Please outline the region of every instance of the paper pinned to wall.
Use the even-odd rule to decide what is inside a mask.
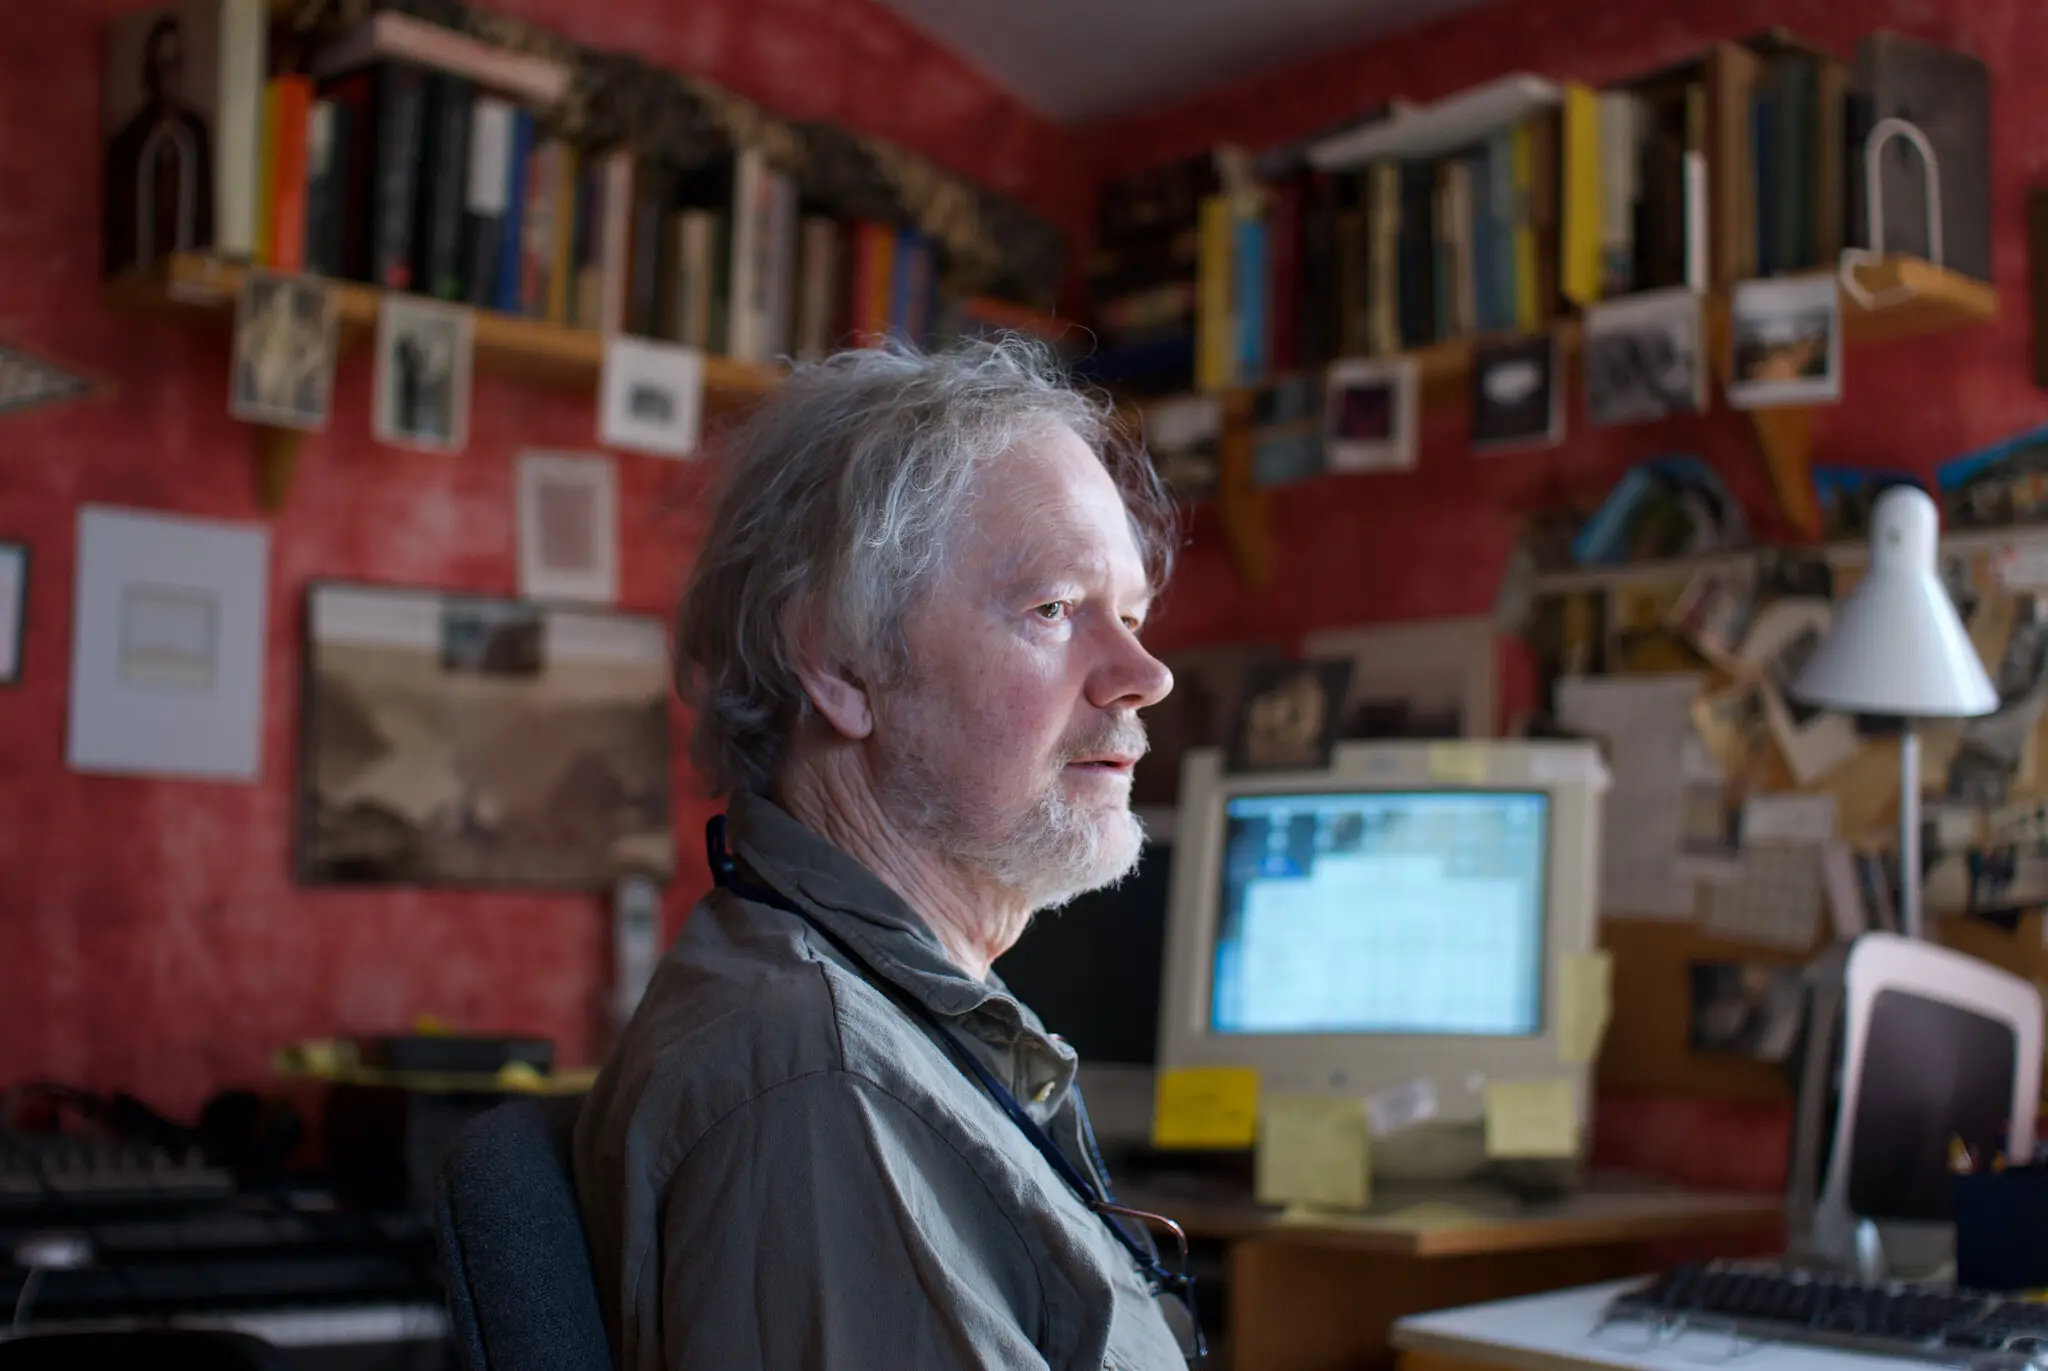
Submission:
[[[1627,677],[1571,677],[1558,681],[1556,694],[1558,723],[1576,733],[1605,740],[1613,782],[1605,795],[1600,904],[1604,912],[1627,917],[1683,920],[1694,915],[1694,882],[1679,870],[1678,860],[1685,823],[1681,757],[1691,732],[1692,704],[1700,689],[1700,677],[1689,673]]]
[[[1786,794],[1751,796],[1743,804],[1741,838],[1744,847],[1759,844],[1818,846],[1830,842],[1836,836],[1837,800],[1833,794]]]
[[[1823,899],[1821,851],[1818,847],[1764,843],[1744,846],[1737,880],[1712,887],[1701,922],[1703,931],[1714,937],[1798,951],[1809,950],[1818,938]]]
[[[1484,1094],[1485,1155],[1490,1159],[1567,1158],[1575,1156],[1578,1146],[1577,1116],[1572,1082],[1567,1076],[1534,1080],[1486,1082]]]
[[[1851,941],[1870,929],[1871,921],[1855,866],[1855,854],[1845,841],[1832,841],[1822,849],[1822,876],[1835,937],[1842,941]]]
[[[1558,966],[1556,995],[1559,1061],[1567,1066],[1590,1063],[1596,1056],[1611,1014],[1612,986],[1612,960],[1606,950],[1563,957]]]
[[[1366,1107],[1361,1099],[1275,1094],[1264,1098],[1255,1157],[1255,1194],[1259,1204],[1308,1206],[1324,1209],[1361,1209],[1369,1199],[1369,1144]]]

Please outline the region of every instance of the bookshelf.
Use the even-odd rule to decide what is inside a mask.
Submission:
[[[526,384],[595,394],[604,361],[604,336],[597,331],[478,309],[474,329],[474,369],[477,375],[494,375]],[[200,326],[231,330],[246,267],[201,254],[172,254],[148,271],[123,274],[105,283],[108,305],[129,315],[164,317]],[[773,389],[782,377],[779,368],[706,355],[704,413],[706,420],[744,409]],[[288,494],[302,434],[291,429],[257,428],[255,457],[259,493],[264,509],[275,512]],[[336,279],[328,283],[336,302],[341,352],[368,345],[374,337],[381,288]]]

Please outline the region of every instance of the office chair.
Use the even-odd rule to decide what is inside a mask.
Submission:
[[[287,1362],[273,1346],[251,1335],[230,1331],[157,1327],[127,1330],[34,1330],[9,1338],[0,1338],[0,1371],[282,1371]]]
[[[610,1371],[613,1362],[592,1273],[570,1169],[568,1143],[581,1097],[559,1097],[541,1101],[518,1099],[495,1107],[466,1124],[444,1154],[436,1178],[435,1220],[453,1338],[463,1371]]]

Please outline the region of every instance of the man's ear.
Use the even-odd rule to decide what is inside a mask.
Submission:
[[[872,731],[874,726],[873,706],[867,682],[842,663],[824,665],[806,660],[798,665],[797,674],[803,689],[820,716],[837,732],[849,740],[865,739]]]
[[[814,605],[795,601],[784,608],[780,625],[795,658],[798,681],[816,711],[835,732],[852,741],[866,738],[874,729],[874,708],[865,676],[833,653]]]

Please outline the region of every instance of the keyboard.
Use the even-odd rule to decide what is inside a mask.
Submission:
[[[227,1170],[207,1164],[197,1153],[176,1156],[152,1146],[67,1134],[29,1134],[0,1131],[0,1221],[17,1216],[40,1215],[52,1218],[81,1210],[99,1211],[129,1207],[155,1208],[200,1205],[227,1199],[234,1193],[234,1179]]]
[[[1712,1262],[1682,1265],[1618,1297],[1608,1306],[1607,1319],[1667,1320],[1704,1331],[1722,1331],[1761,1340],[1803,1343],[1959,1365],[2005,1350],[2048,1361],[2048,1306],[1987,1292],[1895,1282],[1877,1285],[1755,1262]]]

